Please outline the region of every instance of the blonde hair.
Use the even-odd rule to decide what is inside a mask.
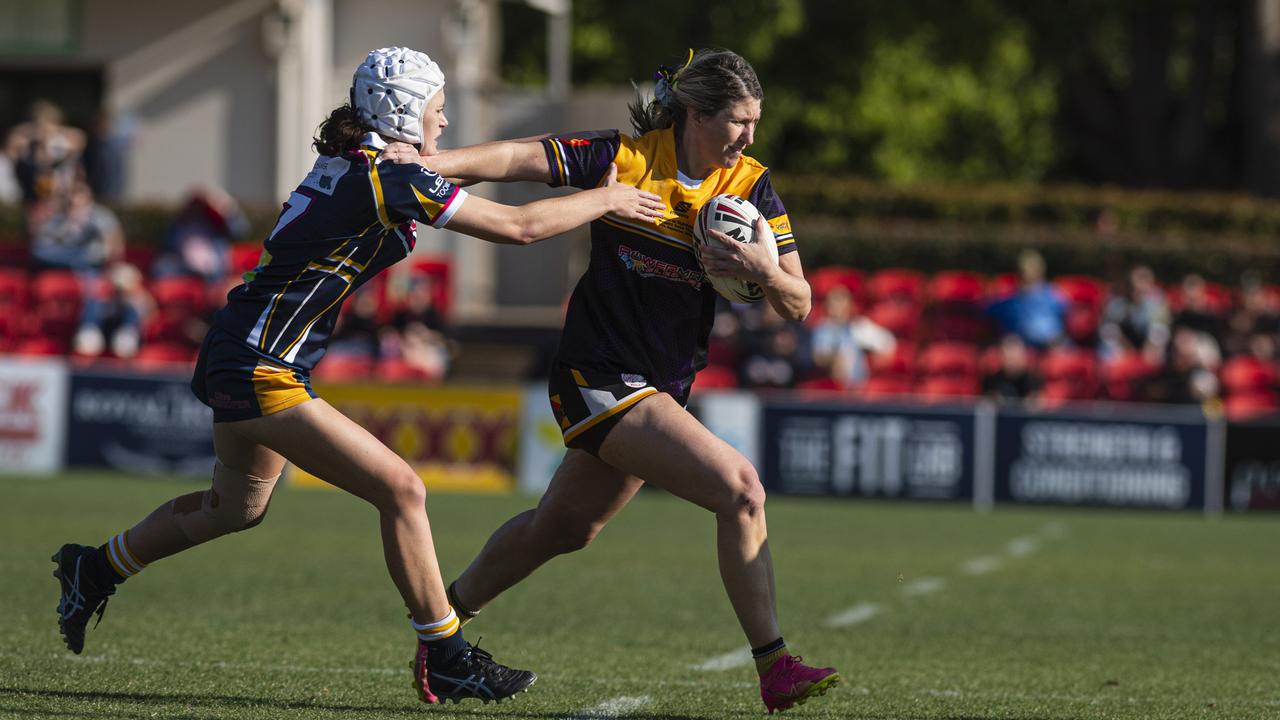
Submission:
[[[660,66],[653,98],[648,96],[636,86],[636,98],[628,106],[632,125],[637,135],[674,126],[678,129],[682,128],[688,109],[703,115],[714,115],[735,102],[752,98],[763,101],[763,91],[754,69],[744,58],[728,50],[704,48],[697,51],[690,50],[690,55],[684,66],[676,69],[666,66]]]

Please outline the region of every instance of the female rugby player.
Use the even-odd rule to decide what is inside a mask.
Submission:
[[[526,689],[537,678],[533,673],[505,667],[463,640],[459,620],[446,599],[425,507],[423,482],[404,460],[311,391],[308,374],[323,355],[342,302],[358,287],[411,252],[418,222],[495,242],[529,244],[608,214],[633,222],[648,222],[662,211],[658,197],[608,178],[601,188],[513,208],[475,197],[419,165],[390,163],[379,157],[388,139],[415,145],[422,154],[433,154],[446,122],[443,73],[425,54],[401,47],[373,50],[354,73],[351,104],[335,109],[320,129],[315,166],[288,199],[256,267],[228,297],[202,347],[192,383],[193,392],[215,412],[213,429],[217,458],[210,489],[176,498],[98,548],[67,544],[54,555],[62,590],[59,626],[69,650],[82,652],[86,621],[96,611],[100,617],[117,585],[156,561],[222,535],[261,523],[285,460],[373,504],[379,511],[386,563],[420,640],[414,663],[415,685],[423,702],[474,697],[499,700]]]
[[[684,407],[696,372],[703,367],[717,297],[703,273],[753,280],[763,288],[772,307],[786,319],[804,319],[812,302],[784,206],[771,186],[768,169],[745,154],[761,116],[762,89],[752,67],[737,54],[719,49],[692,52],[682,69],[661,69],[652,102],[641,96],[630,108],[635,137],[624,136],[616,130],[480,145],[423,159],[441,175],[469,180],[533,180],[582,188],[596,187],[616,165],[618,181],[661,195],[667,207],[662,218],[638,220],[608,214],[593,222],[590,265],[572,295],[550,383],[550,401],[569,451],[536,508],[516,516],[498,529],[468,569],[450,587],[451,604],[465,619],[556,555],[584,548],[647,481],[715,513],[720,571],[730,602],[750,643],[761,678],[761,695],[770,712],[824,693],[840,679],[834,669],[808,667],[787,652],[777,620],[773,574],[764,513],[765,494],[755,469],[743,456],[700,424]],[[695,247],[691,228],[703,203],[722,192],[744,196],[762,212],[756,236],[775,240],[780,258],[775,265],[764,243],[744,244],[720,236],[726,247]]]

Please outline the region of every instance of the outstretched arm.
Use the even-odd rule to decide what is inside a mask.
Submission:
[[[390,143],[380,157],[398,163],[417,163],[461,186],[483,181],[499,182],[506,181],[534,181],[548,183],[552,181],[551,171],[539,140],[547,136],[534,136],[521,139],[498,141],[445,151],[426,157],[420,156],[414,147],[404,143]]]
[[[665,205],[659,196],[616,182],[617,167],[612,165],[603,186],[566,196],[541,200],[521,206],[508,206],[471,195],[448,222],[449,229],[496,243],[526,245],[551,237],[592,221],[609,212],[626,219],[648,222],[663,216]]]

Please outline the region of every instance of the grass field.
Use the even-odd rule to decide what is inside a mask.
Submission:
[[[734,718],[764,714],[741,637],[717,578],[711,517],[666,496],[643,494],[587,551],[555,561],[494,604],[466,632],[501,659],[540,672],[531,692],[503,705],[421,706],[408,685],[413,642],[402,607],[384,570],[372,509],[342,493],[281,488],[264,525],[156,564],[121,588],[79,658],[62,649],[55,622],[56,587],[48,557],[62,541],[100,542],[191,484],[77,473],[53,478],[0,478],[0,718],[397,718],[417,716],[480,718]],[[1210,522],[1196,516],[1071,510],[1009,509],[981,516],[964,507],[774,498],[768,507],[783,624],[790,646],[811,660],[840,667],[846,684],[787,716],[836,718],[1280,718],[1280,517],[1232,517]],[[432,496],[429,506],[446,575],[459,571],[495,526],[532,501],[511,497]]]

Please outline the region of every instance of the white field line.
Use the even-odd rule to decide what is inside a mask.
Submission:
[[[904,585],[901,589],[902,594],[911,597],[929,594],[937,592],[941,590],[945,587],[945,582],[943,579],[934,577],[921,577],[910,582]]]
[[[693,669],[705,671],[720,671],[727,670],[752,664],[751,647],[745,647],[740,649],[730,651],[693,665]]]
[[[962,564],[960,572],[966,575],[974,576],[986,574],[997,570],[1002,566],[1002,562],[998,557],[992,556],[981,556],[969,560]]]
[[[845,610],[830,616],[823,624],[828,627],[845,627],[868,621],[881,612],[881,607],[874,603],[860,603]]]
[[[1039,547],[1039,541],[1034,537],[1025,536],[1012,539],[1005,546],[1005,552],[1009,555],[1016,558],[1023,558],[1035,552]]]
[[[621,696],[612,699],[574,715],[566,717],[562,720],[608,720],[614,718],[625,717],[650,704],[652,699],[648,696]]]

